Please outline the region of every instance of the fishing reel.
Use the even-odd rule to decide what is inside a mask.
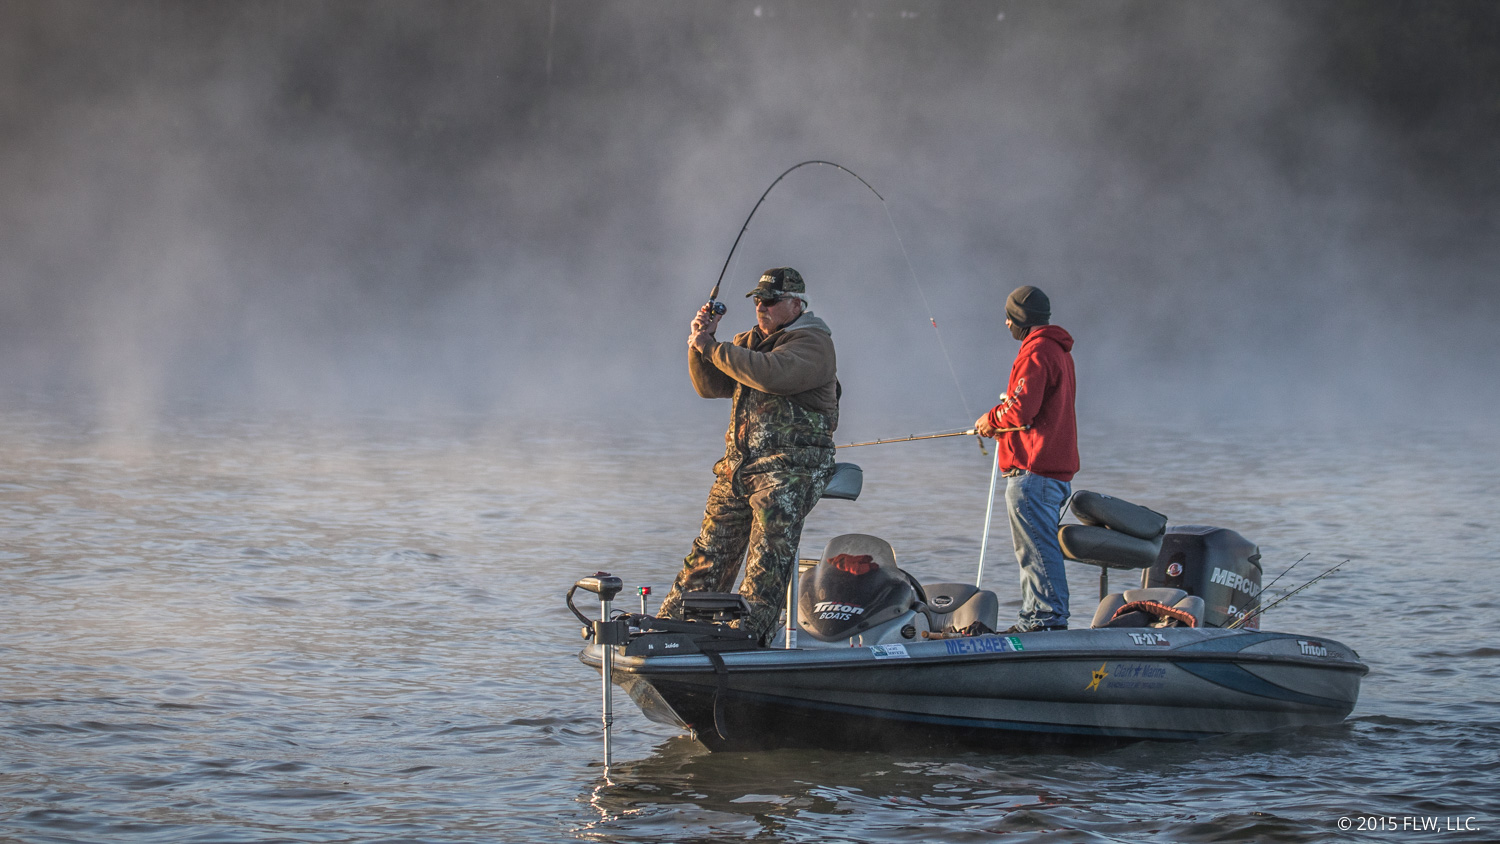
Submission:
[[[713,317],[721,317],[726,313],[727,309],[725,304],[714,299],[710,299],[703,308]]]

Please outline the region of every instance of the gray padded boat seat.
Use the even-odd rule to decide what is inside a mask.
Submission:
[[[856,500],[862,490],[863,475],[861,467],[856,464],[844,462],[834,463],[834,471],[820,498],[850,500]]]
[[[1202,627],[1205,605],[1201,597],[1190,595],[1182,589],[1159,587],[1153,588],[1134,589],[1108,595],[1100,602],[1090,627],[1099,628],[1108,626],[1119,612],[1128,605],[1140,602],[1172,609],[1192,617],[1192,624],[1185,624],[1179,617],[1177,621],[1185,626]],[[1176,614],[1162,613],[1157,619],[1169,618]]]
[[[833,537],[827,544],[820,558],[819,563],[827,562],[840,555],[849,555],[853,556],[868,555],[873,563],[881,568],[897,569],[894,550],[888,542],[872,535],[850,533]]]
[[[1085,525],[1105,527],[1145,540],[1153,540],[1163,534],[1168,520],[1166,516],[1143,506],[1110,496],[1086,490],[1079,490],[1070,498],[1070,510]]]
[[[1058,540],[1065,556],[1069,559],[1098,566],[1121,569],[1138,569],[1150,567],[1156,560],[1163,540],[1159,537],[1154,540],[1146,540],[1100,526],[1067,524],[1059,527]]]
[[[964,630],[977,621],[981,622],[993,631],[998,624],[998,599],[994,592],[979,589],[972,584],[960,583],[924,584],[927,602],[924,610],[933,631],[950,633]]]
[[[1070,508],[1083,524],[1060,526],[1057,534],[1060,547],[1067,559],[1100,567],[1100,596],[1103,600],[1108,594],[1108,569],[1144,569],[1152,566],[1161,552],[1167,517],[1147,508],[1119,499],[1080,489],[1071,497]]]

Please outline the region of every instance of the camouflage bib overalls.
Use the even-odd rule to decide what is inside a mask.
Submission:
[[[735,389],[730,429],[726,434],[726,454],[714,467],[715,479],[706,504],[701,530],[659,614],[665,617],[681,617],[681,593],[688,591],[730,592],[744,559],[745,576],[739,590],[752,609],[744,627],[767,642],[773,637],[791,571],[796,559],[804,517],[819,499],[833,471],[834,447],[832,432],[838,418],[804,408],[787,397],[772,395],[739,383]]]

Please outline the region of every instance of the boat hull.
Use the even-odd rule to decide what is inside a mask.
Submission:
[[[873,749],[918,746],[1006,746],[1044,742],[1118,742],[1146,739],[1179,740],[1339,723],[1352,711],[1366,667],[1352,650],[1331,640],[1266,632],[1172,628],[1161,630],[1087,630],[936,640],[898,646],[807,650],[755,650],[720,654],[616,655],[612,675],[650,718],[690,729],[712,751],[804,746]],[[597,668],[603,649],[592,645],[579,656]]]

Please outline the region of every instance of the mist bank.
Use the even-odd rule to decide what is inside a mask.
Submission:
[[[775,190],[747,233],[725,283],[729,328],[754,322],[742,296],[765,266],[798,266],[838,345],[848,437],[964,426],[1002,390],[1015,345],[1003,327],[1004,294],[1028,282],[1050,293],[1056,321],[1075,335],[1082,416],[1097,426],[1132,417],[1335,425],[1485,419],[1498,408],[1488,373],[1498,360],[1500,174],[1499,11],[1485,3],[796,3],[568,2],[524,3],[6,3],[0,13],[0,379],[9,403],[65,400],[117,425],[142,424],[195,407],[320,414],[459,412],[611,419],[722,413],[693,395],[684,371],[686,322],[705,298],[753,201],[786,166],[815,157],[841,162],[872,182],[889,205],[831,168],[803,168]]]

